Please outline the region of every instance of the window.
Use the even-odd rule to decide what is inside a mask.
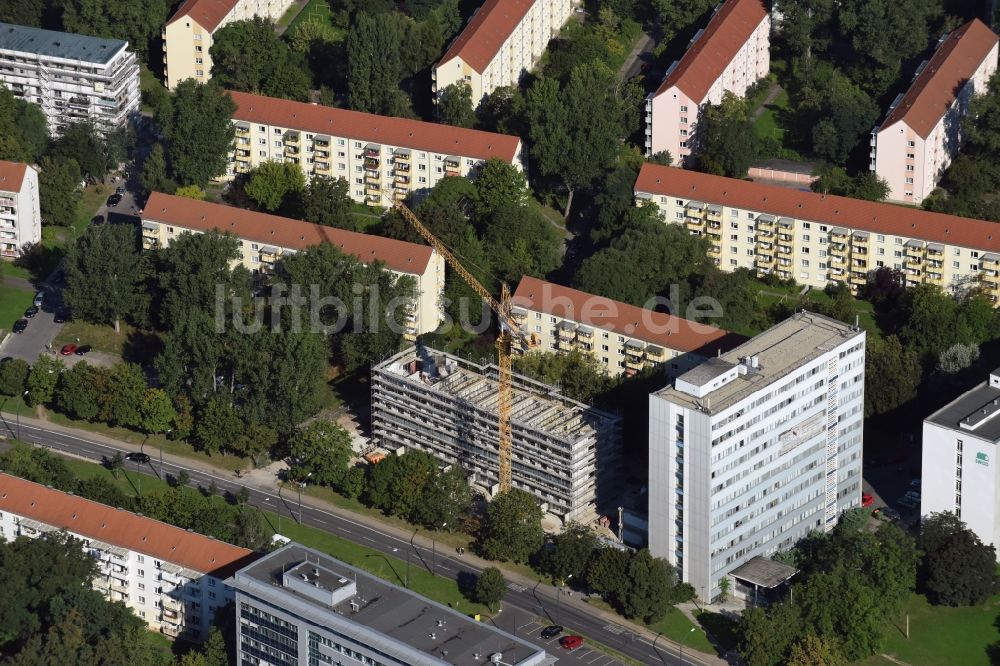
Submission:
[[[683,124],[687,124],[688,122],[688,118],[682,116],[680,119],[680,123]]]
[[[145,574],[143,569],[138,569],[137,572],[138,576],[143,577],[144,577]]]
[[[556,323],[556,317],[552,316],[550,316],[549,321],[550,319],[550,323]]]
[[[535,328],[535,332],[541,332],[541,327],[540,325],[536,325]]]
[[[195,63],[200,65],[203,64],[203,58],[198,57],[195,59]]]
[[[738,223],[734,221],[733,220],[730,224],[732,229],[738,229],[739,227]]]
[[[137,584],[138,589],[140,590],[144,590],[145,588],[145,587],[144,583],[141,583],[141,582]]]
[[[803,242],[809,242],[810,240],[810,236],[808,235],[804,235],[803,238]]]
[[[908,177],[906,178],[905,179],[905,183],[908,184],[913,184],[914,180],[912,177]]]
[[[809,260],[804,259],[802,260],[801,261],[801,265],[804,267],[809,267]]]
[[[802,225],[803,229],[807,229],[806,230],[810,229],[810,223],[803,223]]]
[[[609,333],[607,332],[603,332],[602,334],[602,338],[605,339],[609,339]]]
[[[681,129],[680,131],[680,135],[683,136],[687,136],[688,134],[688,130],[686,129]]]
[[[915,156],[914,153],[907,153],[906,155],[907,159],[914,159]]]
[[[267,140],[264,138],[259,138],[258,141],[259,145],[262,145],[266,146],[267,144]]]
[[[195,46],[195,50],[198,54],[199,53],[203,52],[203,47],[199,45],[197,45]]]
[[[960,268],[960,262],[956,260],[957,261],[953,261],[953,268],[958,269]]]
[[[915,142],[913,141],[907,141],[907,147],[915,147]]]
[[[675,214],[675,218],[680,220],[684,218],[684,214],[681,212],[676,212]]]
[[[730,240],[736,242],[734,241],[738,241],[738,234],[731,234],[730,236]]]
[[[139,603],[144,604],[146,603],[145,597],[143,596],[139,596],[138,599]]]
[[[679,145],[683,148],[687,148],[688,146],[688,142],[686,141],[682,141]]]
[[[197,71],[196,69],[196,77],[203,77],[204,75],[204,74],[203,70],[198,69]]]
[[[357,148],[361,148],[362,146],[361,142],[360,141],[356,141],[355,143],[355,147]]]
[[[906,165],[906,171],[909,172],[913,172],[914,170],[914,165]]]
[[[681,105],[680,107],[680,111],[681,113],[685,113],[688,111],[688,107],[685,105]]]

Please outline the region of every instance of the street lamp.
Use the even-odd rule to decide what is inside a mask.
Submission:
[[[410,552],[411,551],[407,550],[406,555],[406,564],[405,583],[404,585],[408,590],[409,586],[409,581],[410,559]],[[399,549],[395,547],[392,550],[393,553],[398,553]]]
[[[695,632],[695,627],[691,627],[688,634],[684,634],[679,642],[679,657],[681,666],[683,666],[683,649],[684,641],[690,633]]]
[[[17,413],[16,411],[17,419],[17,439],[21,441],[20,415],[21,408],[21,403],[25,402],[25,398],[29,395],[30,391],[25,390],[22,395],[22,400],[17,402]]]
[[[298,522],[301,526],[302,522],[302,506],[301,493],[306,484],[306,479],[312,476],[313,472],[309,472],[302,480],[298,482],[298,515]]]
[[[436,575],[436,543],[433,531],[431,534],[432,542],[432,575]],[[447,525],[447,522],[443,522],[440,529],[444,529]]]

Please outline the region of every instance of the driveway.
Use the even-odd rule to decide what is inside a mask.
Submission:
[[[40,354],[44,353],[62,328],[63,324],[57,324],[54,320],[55,312],[61,305],[61,294],[60,290],[43,283],[39,288],[46,293],[41,311],[28,321],[28,325],[25,331],[19,334],[11,334],[0,347],[0,358],[12,357],[24,360],[33,364]]]
[[[644,71],[652,75],[651,67],[656,63],[652,51],[656,43],[653,37],[643,32],[633,46],[632,50],[626,58],[618,73],[619,79],[626,80],[635,76]]]

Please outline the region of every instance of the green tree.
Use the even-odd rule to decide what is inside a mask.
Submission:
[[[293,461],[295,478],[302,480],[310,477],[315,483],[339,488],[343,483],[352,453],[350,435],[343,427],[333,422],[317,420],[295,431],[289,442],[290,455]]]
[[[173,423],[176,413],[171,400],[164,390],[157,388],[149,388],[143,394],[140,405],[141,427],[144,431],[152,434],[165,433]]]
[[[60,374],[57,385],[54,398],[55,405],[58,410],[73,418],[89,421],[93,421],[98,415],[100,411],[100,402],[94,392],[95,383],[95,370],[85,362],[80,362]]]
[[[452,466],[451,468],[430,479],[424,486],[421,501],[414,507],[413,518],[426,527],[439,530],[444,529],[451,531],[458,528],[461,516],[469,511],[472,500],[472,492],[465,472],[460,466]]]
[[[295,52],[307,53],[316,41],[329,43],[337,40],[337,36],[330,24],[314,15],[308,18],[297,22],[287,35],[289,47]]]
[[[483,604],[492,609],[496,605],[502,600],[506,587],[506,582],[500,570],[494,567],[486,567],[477,578],[472,594],[475,601]]]
[[[108,407],[109,416],[107,420],[114,424],[136,429],[141,429],[143,425],[143,400],[147,390],[147,382],[145,374],[141,366],[133,363],[120,363],[112,369],[109,377],[108,394]]]
[[[79,185],[81,178],[80,168],[76,161],[71,159],[51,157],[42,157],[39,167],[39,193],[41,218],[47,225],[68,226],[74,221],[77,207],[82,195]]]
[[[125,461],[123,456],[120,451],[116,451],[114,455],[109,462],[109,466],[116,480],[119,478],[119,473],[123,470]]]
[[[21,359],[10,358],[0,361],[0,394],[17,397],[21,396],[25,389],[28,376],[30,371],[30,367],[28,363]]]
[[[680,27],[694,24],[703,15],[712,8],[713,4],[711,0],[651,0],[650,9],[653,15],[657,20],[659,25],[666,31],[664,40],[676,34]]]
[[[150,47],[153,42],[158,40],[170,7],[166,0],[57,0],[55,4],[61,9],[62,29],[68,32],[127,40],[131,49],[147,61],[151,58]]]
[[[244,431],[232,444],[233,452],[238,455],[249,458],[256,464],[265,456],[278,441],[278,435],[275,429],[266,425],[253,423],[246,427]]]
[[[557,386],[563,395],[582,402],[592,402],[594,398],[608,390],[612,383],[608,376],[606,368],[591,354],[574,350],[568,353],[559,353],[543,351],[531,351],[514,358],[514,366],[518,372],[552,385]]]
[[[543,532],[541,526],[542,512],[535,497],[519,489],[512,489],[493,498],[488,507],[478,538],[478,545],[481,552],[487,559],[502,561],[525,562],[541,547],[543,540]]]
[[[921,522],[921,546],[925,553],[922,574],[922,585],[933,603],[954,606],[968,606],[977,605],[996,592],[1000,584],[996,571],[996,552],[994,546],[983,544],[975,533],[968,529],[964,522],[951,512],[932,513]]]
[[[839,652],[835,639],[828,637],[821,637],[810,634],[806,636],[792,646],[787,662],[787,666],[846,666],[847,662]]]
[[[36,27],[42,27],[48,4],[47,0],[10,0],[0,5],[0,22]]]
[[[64,368],[63,360],[43,355],[32,366],[27,379],[27,389],[29,393],[26,401],[31,405],[48,404],[52,402],[55,395],[55,390],[59,380],[59,376]]]
[[[539,564],[541,569],[555,581],[565,581],[572,577],[578,580],[582,577],[588,564],[599,546],[598,538],[591,529],[579,523],[571,522],[558,534],[553,537],[550,546],[539,552]]]
[[[76,161],[84,178],[91,180],[102,180],[115,161],[111,153],[111,140],[102,137],[93,122],[88,120],[69,124],[63,127],[58,138],[53,142],[49,153],[53,158]]]
[[[873,201],[883,201],[889,196],[889,184],[874,172],[866,170],[857,173],[852,179],[841,166],[827,165],[819,171],[819,178],[811,186],[812,191]]]
[[[22,99],[18,99],[15,104],[15,119],[20,141],[28,157],[32,163],[37,163],[47,150],[50,140],[46,116],[39,106]]]
[[[207,195],[206,191],[202,187],[195,185],[187,185],[185,186],[177,187],[173,193],[177,196],[201,201],[206,199]]]
[[[698,123],[695,140],[698,157],[697,162],[700,171],[736,178],[745,178],[749,167],[761,154],[760,141],[754,127],[748,101],[729,92],[725,92],[720,105],[709,105],[702,110]]]
[[[758,607],[748,608],[743,614],[738,630],[741,637],[739,652],[749,666],[775,666],[786,664],[787,656],[793,645],[802,639],[804,628],[799,607],[784,603],[778,603],[767,609]]]
[[[353,202],[350,196],[349,183],[344,177],[333,178],[314,173],[306,185],[302,195],[303,218],[308,221],[326,226],[350,230],[356,230],[356,225],[351,211]]]
[[[171,98],[158,109],[156,120],[164,137],[167,160],[173,180],[182,185],[196,184],[203,187],[212,179],[225,173],[235,131],[231,119],[237,107],[227,92],[216,83],[200,84],[191,79],[180,82]]]
[[[65,260],[67,286],[64,295],[66,303],[77,318],[100,324],[112,324],[116,332],[120,331],[121,318],[135,319],[145,310],[146,304],[143,284],[144,274],[136,231],[131,225],[92,225],[69,249]]]
[[[195,425],[193,434],[195,442],[199,449],[208,453],[213,454],[227,449],[242,433],[244,426],[235,409],[227,396],[217,395],[209,399],[207,403]]]
[[[398,22],[363,12],[358,12],[346,40],[347,72],[347,102],[349,107],[355,110],[386,115],[398,115],[402,108],[402,103],[399,83],[402,77],[400,46],[402,36]]]
[[[278,36],[270,19],[258,16],[252,18],[228,23],[214,34],[210,52],[212,59],[212,75],[224,88],[261,94],[266,81],[274,72],[286,56],[288,47]]]
[[[893,335],[880,342],[875,339],[869,341],[866,348],[865,398],[866,416],[872,416],[885,413],[915,398],[922,374],[919,358],[915,352],[904,348],[897,337]]]
[[[305,179],[300,167],[295,163],[272,161],[266,161],[254,170],[245,187],[246,194],[265,210],[272,212],[278,209],[291,196],[298,195],[305,187]]]
[[[161,143],[155,143],[151,149],[143,164],[143,168],[140,178],[140,182],[146,194],[154,192],[160,192],[172,195],[178,186],[167,176],[167,166],[165,152]]]
[[[496,158],[491,158],[480,167],[475,183],[475,213],[481,217],[487,217],[504,210],[523,210],[528,203],[530,194],[524,173],[512,164]]]
[[[588,586],[610,602],[617,605],[626,593],[628,587],[627,572],[630,559],[629,553],[620,549],[608,547],[602,547],[596,551],[587,567],[585,574],[585,579]]]
[[[621,600],[621,605],[624,615],[629,618],[638,618],[647,623],[653,623],[661,620],[669,608],[671,591],[676,583],[676,572],[665,559],[653,557],[647,548],[636,552],[630,560],[627,572],[628,590]]]
[[[476,118],[473,106],[471,87],[465,81],[446,86],[440,93],[437,102],[437,112],[440,122],[449,125],[466,128],[471,128],[475,124]]]

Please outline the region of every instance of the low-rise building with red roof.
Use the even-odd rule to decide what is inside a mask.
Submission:
[[[29,246],[41,241],[41,225],[38,174],[34,168],[23,163],[0,160],[0,257],[10,260],[16,259]]]
[[[432,70],[435,99],[449,85],[465,82],[471,89],[473,106],[477,106],[482,99],[499,87],[517,85],[522,75],[536,65],[550,40],[557,34],[572,12],[574,3],[570,0],[486,0]]]
[[[489,159],[499,159],[522,169],[521,141],[518,137],[416,120],[378,115],[239,92],[230,92],[238,107],[233,117],[236,133],[226,179],[245,173],[267,161],[291,162],[300,166],[307,178],[316,175],[347,179],[351,199],[374,206],[387,206],[412,194],[424,194],[445,176],[474,177],[479,166]]]
[[[528,276],[523,276],[512,298],[514,317],[526,333],[539,336],[539,350],[559,352],[580,351],[594,356],[611,375],[634,374],[647,367],[663,365],[668,376],[675,377],[696,366],[708,358],[727,351],[745,341],[745,337],[711,326],[662,312],[636,306],[548,282]]]
[[[647,127],[646,136],[646,155],[668,151],[676,164],[684,164],[695,148],[698,113],[704,104],[720,104],[726,91],[742,97],[749,87],[769,73],[769,52],[770,18],[763,0],[727,0],[716,8],[706,27],[696,34],[683,57],[670,66],[660,87],[647,97],[646,108]]]
[[[444,258],[429,246],[345,230],[214,203],[154,192],[149,198],[142,213],[142,232],[144,249],[164,248],[182,233],[202,233],[214,230],[231,234],[240,240],[242,265],[253,273],[270,273],[281,258],[313,246],[328,243],[347,255],[355,256],[364,264],[379,262],[395,274],[414,278],[415,292],[412,306],[407,306],[407,340],[413,340],[418,335],[435,330],[441,321],[441,302],[445,280]],[[308,294],[308,285],[302,285],[303,294]]]
[[[252,19],[255,15],[277,21],[292,4],[293,0],[185,0],[165,25],[161,34],[164,44],[163,57],[166,85],[173,90],[179,82],[191,78],[203,84],[211,79],[212,63],[209,51],[213,43],[214,32],[235,21]]]
[[[972,96],[986,92],[989,79],[998,67],[998,36],[979,19],[973,19],[941,39],[932,57],[919,66],[909,89],[894,100],[884,121],[872,130],[869,168],[889,184],[889,200],[918,204],[932,192],[945,171],[959,151],[961,142],[960,127],[962,118],[967,114]]]
[[[709,239],[709,255],[722,270],[753,269],[760,275],[771,274],[819,289],[830,283],[847,283],[854,289],[867,283],[870,272],[884,267],[901,271],[909,288],[926,282],[958,294],[974,287],[983,288],[996,303],[1000,293],[1000,224],[926,211],[909,207],[797,190],[646,163],[641,169],[633,189],[638,204],[656,204],[665,223],[682,225],[692,233]]]
[[[111,600],[123,602],[151,628],[170,636],[198,640],[206,637],[216,611],[234,599],[234,591],[222,582],[258,557],[252,551],[128,511],[89,500],[0,472],[0,537],[9,541],[22,537],[35,538],[46,533],[62,531],[82,541],[85,549],[98,563],[98,574],[92,585]]]

